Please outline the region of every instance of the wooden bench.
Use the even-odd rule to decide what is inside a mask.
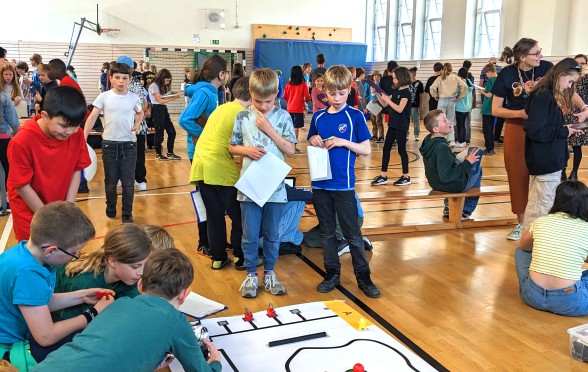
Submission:
[[[479,188],[474,188],[462,193],[451,193],[427,190],[387,191],[361,192],[357,194],[361,203],[374,202],[402,201],[417,200],[430,200],[448,198],[449,219],[441,222],[436,222],[426,221],[417,223],[401,224],[393,224],[362,228],[363,234],[368,236],[398,233],[427,231],[461,229],[466,228],[513,225],[517,223],[516,216],[512,216],[495,218],[482,218],[468,219],[462,221],[461,216],[466,197],[481,196],[509,196],[509,190],[507,185],[502,186],[483,186]]]

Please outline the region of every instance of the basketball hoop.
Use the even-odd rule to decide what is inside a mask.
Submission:
[[[117,38],[120,31],[120,29],[110,28],[100,28],[100,34],[104,33],[107,37],[116,38]]]

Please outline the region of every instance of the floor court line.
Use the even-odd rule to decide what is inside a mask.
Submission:
[[[2,253],[6,248],[7,243],[13,226],[13,223],[12,214],[10,214],[6,223],[2,234],[0,238],[0,253]]]

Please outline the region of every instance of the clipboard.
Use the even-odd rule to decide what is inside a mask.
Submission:
[[[387,93],[377,84],[371,80],[367,79],[368,80],[365,80],[367,84],[377,92],[384,95],[387,95]]]
[[[198,223],[206,222],[207,218],[206,209],[203,202],[202,197],[200,193],[200,190],[195,190],[190,192],[192,202],[195,210]]]

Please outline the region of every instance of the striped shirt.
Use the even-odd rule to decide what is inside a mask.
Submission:
[[[541,273],[568,280],[580,280],[582,273],[582,266],[588,255],[588,222],[581,219],[575,219],[562,212],[541,217],[533,222],[529,230],[533,236],[533,250],[530,271]]]

